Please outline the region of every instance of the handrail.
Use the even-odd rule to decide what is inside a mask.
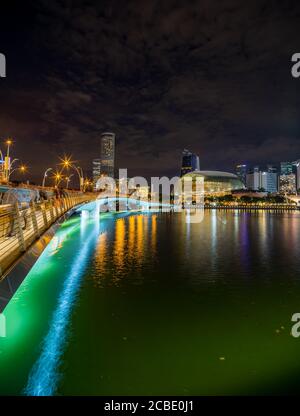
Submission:
[[[64,197],[45,201],[37,203],[32,202],[25,208],[19,207],[18,203],[11,205],[0,206],[0,280],[2,275],[32,244],[35,241],[59,218],[72,208],[83,203],[91,201],[94,198],[88,194],[71,194]]]

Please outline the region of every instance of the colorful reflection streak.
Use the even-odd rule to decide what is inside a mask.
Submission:
[[[39,260],[5,311],[7,326],[7,338],[0,338],[0,393],[5,394],[19,394],[23,392],[38,395],[50,394],[65,395],[174,395],[257,394],[296,393],[300,382],[300,357],[299,340],[290,336],[292,314],[299,311],[300,300],[299,259],[300,241],[300,213],[224,212],[220,220],[209,210],[201,224],[187,224],[183,215],[174,213],[101,215],[101,230],[95,217],[82,221],[76,217],[65,223]]]
[[[25,392],[26,395],[35,396],[50,396],[55,393],[59,376],[58,371],[58,367],[67,337],[67,329],[71,313],[80,285],[83,276],[88,263],[89,258],[99,233],[99,221],[94,222],[93,232],[91,232],[83,216],[81,222],[79,243],[82,247],[79,255],[73,259],[71,268],[66,279],[50,324],[50,328],[44,340],[41,355],[35,364],[29,377],[28,383]]]
[[[118,285],[123,276],[129,270],[133,269],[138,270],[145,260],[146,252],[149,244],[154,260],[156,250],[157,234],[156,214],[147,214],[143,215],[139,214],[128,215],[121,214],[115,219],[114,230],[114,235],[112,229],[104,229],[98,240],[95,259],[94,261],[97,272],[93,276],[95,283],[101,287],[108,278],[107,274],[113,266],[114,271],[113,276],[109,280],[111,284]],[[112,250],[112,255],[111,257],[106,254]],[[141,274],[140,279],[143,279]]]

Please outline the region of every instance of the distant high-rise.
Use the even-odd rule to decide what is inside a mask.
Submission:
[[[246,177],[247,189],[257,191],[262,191],[270,193],[276,193],[278,190],[278,177],[277,170],[274,166],[268,165],[267,171],[261,171],[257,165],[251,170],[247,173]]]
[[[294,167],[292,162],[281,162],[280,165],[280,175],[288,175],[294,173]]]
[[[296,188],[299,195],[300,185],[300,160],[296,160],[298,161],[293,162],[294,168],[295,168],[296,180]]]
[[[101,175],[101,159],[94,159],[93,162],[93,183],[94,189],[96,189],[96,185]]]
[[[106,132],[101,135],[101,174],[114,178],[115,162],[115,133]]]
[[[250,169],[246,175],[246,186],[248,190],[252,190],[255,191],[259,190],[261,186],[260,187],[261,184],[259,167],[257,166],[256,166],[251,169]]]
[[[194,171],[196,170],[200,170],[200,165],[199,156],[193,153],[186,149],[185,148],[182,154],[182,159],[181,176]]]
[[[243,184],[246,185],[246,184],[247,166],[244,164],[239,164],[238,166],[237,164],[235,170],[236,174]]]
[[[282,162],[280,163],[280,167],[279,188],[281,193],[286,194],[296,194],[297,188],[297,167],[296,162]]]
[[[268,164],[267,167],[267,171],[271,173],[278,173],[278,170],[277,166],[276,166],[272,164]]]

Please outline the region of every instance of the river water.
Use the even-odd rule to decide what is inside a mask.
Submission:
[[[4,312],[6,323],[6,337],[0,338],[0,394],[55,395],[146,395],[285,394],[298,392],[300,383],[300,340],[291,336],[291,316],[300,310],[300,212],[272,213],[265,211],[248,212],[236,211],[206,211],[203,222],[196,224],[187,224],[183,213],[101,214],[101,220],[74,216],[64,223],[37,262]]]

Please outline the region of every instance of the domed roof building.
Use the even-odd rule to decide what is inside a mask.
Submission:
[[[226,172],[218,171],[199,171],[195,170],[195,171],[189,173],[183,176],[181,179],[186,180],[190,179],[195,181],[197,177],[204,177],[204,190],[205,194],[223,194],[228,193],[234,190],[238,190],[245,189],[244,185],[239,178],[235,174]]]

